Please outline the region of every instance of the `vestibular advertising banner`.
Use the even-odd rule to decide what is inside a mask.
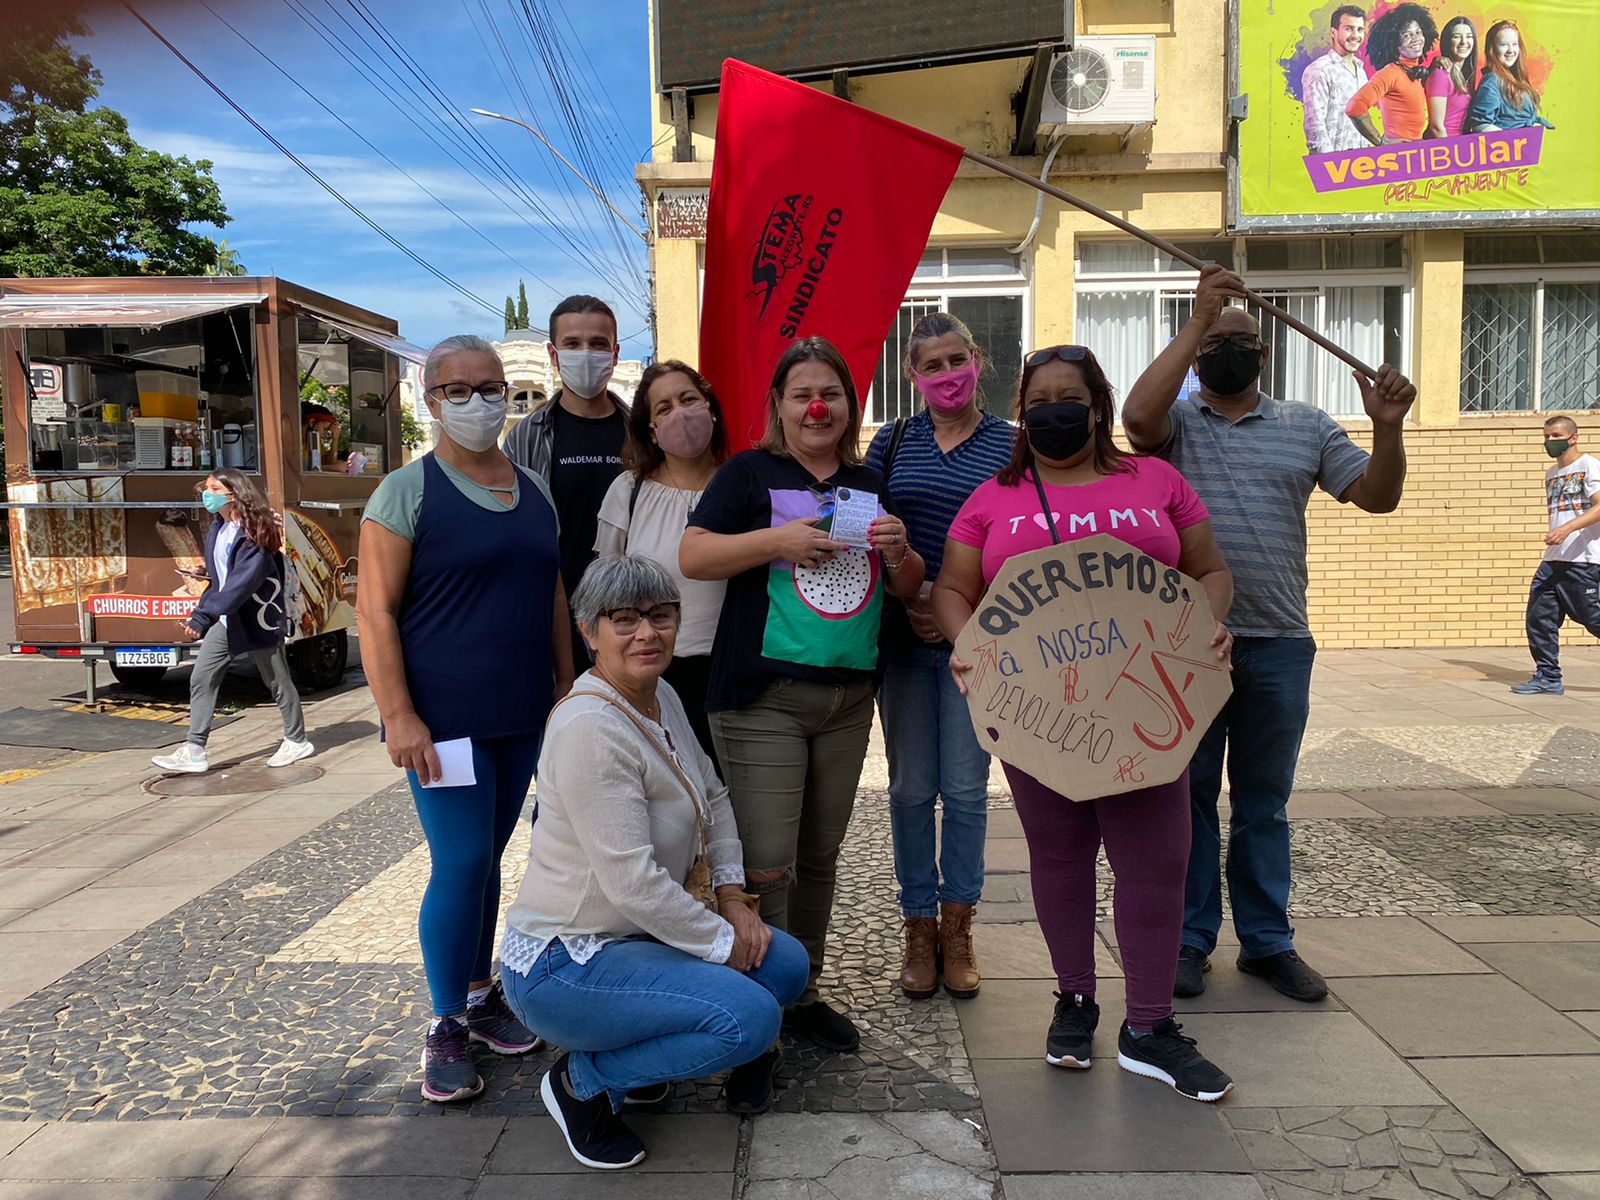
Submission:
[[[1237,91],[1248,97],[1247,116],[1240,122],[1235,177],[1236,223],[1243,228],[1361,228],[1381,224],[1430,225],[1465,219],[1563,222],[1600,220],[1600,39],[1594,0],[1433,0],[1358,4],[1293,0],[1235,0]]]

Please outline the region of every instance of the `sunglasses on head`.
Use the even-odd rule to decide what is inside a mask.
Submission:
[[[1072,363],[1084,361],[1091,353],[1087,346],[1071,344],[1073,345],[1060,345],[1037,350],[1027,355],[1024,361],[1027,368],[1037,368],[1053,360]]]

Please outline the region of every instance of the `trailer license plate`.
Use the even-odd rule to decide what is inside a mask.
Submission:
[[[174,648],[139,648],[135,649],[116,649],[113,662],[119,666],[147,666],[174,667],[178,665],[178,651]]]

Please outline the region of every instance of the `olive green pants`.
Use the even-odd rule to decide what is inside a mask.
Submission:
[[[869,680],[834,686],[779,678],[746,708],[710,713],[711,726],[743,847],[748,890],[761,896],[761,915],[768,924],[791,933],[806,949],[811,963],[807,986],[798,1003],[815,1001],[834,898],[838,857],[852,813],[870,733],[874,694]]]

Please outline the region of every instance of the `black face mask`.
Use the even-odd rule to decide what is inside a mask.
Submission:
[[[1241,347],[1228,341],[1213,350],[1199,355],[1196,360],[1196,372],[1202,384],[1216,396],[1233,396],[1242,392],[1260,376],[1262,364],[1260,350]]]
[[[1070,458],[1080,451],[1090,438],[1092,430],[1092,412],[1089,405],[1072,402],[1061,402],[1038,405],[1029,409],[1025,415],[1024,421],[1030,445],[1038,455],[1049,460],[1060,461]]]

